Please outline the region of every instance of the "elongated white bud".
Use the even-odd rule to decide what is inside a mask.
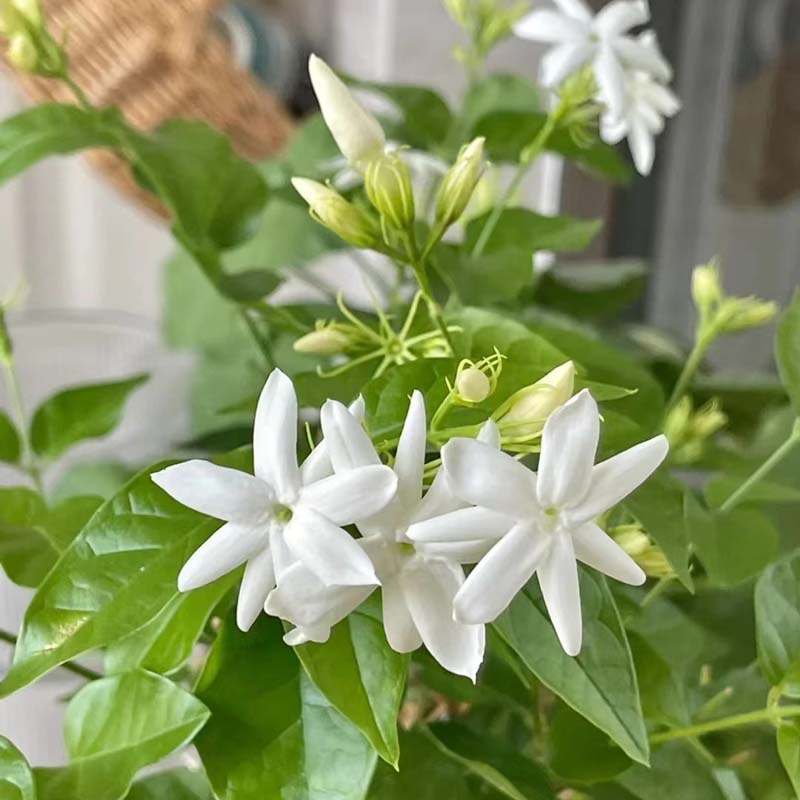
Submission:
[[[372,160],[366,170],[365,177],[365,186],[370,202],[392,228],[399,231],[407,231],[415,222],[415,207],[412,183],[408,167],[395,152]]]
[[[453,166],[444,178],[438,191],[436,210],[436,220],[444,227],[448,227],[454,223],[461,217],[470,201],[486,166],[484,159],[484,137],[479,137],[463,148]]]
[[[352,166],[363,173],[370,162],[383,154],[385,143],[384,131],[376,118],[363,108],[343,82],[323,60],[313,54],[309,61],[309,74],[325,121],[339,149]]]

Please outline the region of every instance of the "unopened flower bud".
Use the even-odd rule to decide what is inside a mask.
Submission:
[[[661,548],[657,547],[639,525],[620,525],[609,532],[616,543],[636,562],[648,576],[656,578],[667,578],[674,577],[675,573]]]
[[[324,355],[334,355],[346,352],[350,347],[352,343],[351,337],[344,331],[332,326],[325,326],[311,332],[296,340],[293,346],[295,352]]]
[[[481,403],[490,396],[492,389],[490,380],[486,374],[478,368],[473,366],[461,371],[457,376],[455,386],[459,399],[468,403]]]
[[[456,222],[462,215],[467,207],[485,168],[484,153],[485,138],[479,137],[469,144],[463,147],[456,162],[444,178],[439,189],[436,208],[436,221],[446,228]]]
[[[32,72],[38,67],[39,55],[36,46],[27,33],[18,33],[11,37],[7,53],[8,62],[21,72]]]
[[[302,178],[293,178],[292,183],[295,189],[309,205],[310,212],[313,218],[355,247],[364,248],[372,247],[380,240],[380,232],[376,223],[365,213],[350,203],[336,191],[325,185],[313,180]]]
[[[395,152],[373,160],[367,167],[365,175],[365,188],[371,203],[389,225],[396,230],[405,231],[413,225],[415,218],[415,209],[412,183],[407,165]]]
[[[696,306],[701,313],[701,317],[709,315],[722,300],[723,295],[718,266],[714,261],[708,264],[696,267],[692,275],[692,295]]]
[[[469,0],[445,0],[445,5],[448,12],[453,19],[462,26],[466,27],[469,22],[470,14]]]
[[[325,121],[340,151],[352,166],[363,173],[370,162],[382,155],[385,145],[385,134],[378,120],[359,103],[348,88],[326,63],[315,55],[311,55],[309,62],[309,74]]]
[[[569,400],[574,390],[575,368],[571,360],[552,371],[535,383],[518,391],[502,404],[493,416],[504,435],[517,439],[531,438],[540,434],[549,415]]]
[[[762,300],[755,297],[749,297],[739,298],[733,297],[724,300],[719,310],[719,325],[721,330],[726,333],[734,333],[758,327],[768,323],[774,319],[779,310],[776,303]]]
[[[43,17],[39,0],[12,0],[12,4],[21,15],[33,26],[38,27],[42,27],[43,23]]]
[[[690,425],[693,411],[693,406],[691,398],[687,395],[680,399],[669,412],[666,417],[664,425],[664,432],[673,448],[684,441],[687,431]]]

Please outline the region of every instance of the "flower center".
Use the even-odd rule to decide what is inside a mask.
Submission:
[[[275,504],[272,509],[272,515],[274,519],[284,525],[289,523],[293,517],[293,513],[290,507],[282,504]]]
[[[542,530],[546,532],[553,533],[559,528],[561,522],[559,508],[551,507],[544,510],[541,515],[540,525]]]

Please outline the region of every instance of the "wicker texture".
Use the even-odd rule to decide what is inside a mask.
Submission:
[[[254,76],[234,63],[223,40],[215,32],[210,21],[221,0],[44,0],[43,5],[50,30],[58,41],[66,39],[73,78],[95,105],[120,107],[128,121],[142,130],[152,131],[169,118],[199,119],[228,134],[238,154],[255,161],[280,151],[294,129],[292,119],[279,100],[273,97]],[[161,211],[152,199],[136,186],[124,161],[106,151],[90,153],[90,159],[122,190],[153,210]],[[26,92],[34,101],[73,101],[69,90],[59,82],[15,74]]]

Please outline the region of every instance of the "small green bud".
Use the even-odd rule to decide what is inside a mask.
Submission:
[[[9,63],[17,69],[23,72],[35,72],[39,63],[39,54],[33,41],[27,33],[19,33],[12,36],[10,39],[7,55]]]
[[[347,352],[353,343],[352,338],[347,331],[332,324],[331,326],[321,326],[317,329],[305,335],[294,342],[293,348],[296,352],[323,355],[334,355]]]
[[[466,403],[481,403],[489,397],[492,389],[490,381],[486,374],[479,369],[473,366],[461,371],[456,378],[455,388],[459,398]]]
[[[389,226],[399,231],[407,231],[415,222],[415,208],[413,190],[410,174],[407,166],[397,153],[391,153],[375,159],[368,164],[365,175],[365,188],[371,203]]]
[[[444,4],[451,17],[460,25],[464,27],[468,25],[470,18],[470,7],[469,0],[444,0]]]
[[[492,416],[503,434],[510,439],[527,439],[540,435],[550,414],[569,400],[574,390],[575,368],[571,360],[555,369],[533,384],[518,391],[502,404]]]
[[[292,178],[292,185],[308,204],[311,215],[316,221],[328,228],[349,243],[359,248],[372,248],[380,241],[380,232],[376,223],[365,213],[350,203],[336,191],[325,185],[313,180],[302,178]]]
[[[33,26],[37,28],[43,27],[44,20],[39,0],[12,0],[12,4],[21,15]]]
[[[673,578],[675,574],[663,551],[652,542],[644,530],[636,524],[618,526],[610,531],[610,535],[619,546],[637,563],[648,576],[656,578]]]
[[[442,227],[446,228],[457,222],[466,209],[481,178],[485,168],[484,153],[485,138],[479,137],[462,148],[455,163],[442,181],[437,197],[436,220]]]
[[[681,398],[668,413],[664,425],[664,433],[667,437],[670,443],[671,449],[684,441],[691,422],[693,410],[693,406],[691,398],[688,395]]]
[[[692,275],[692,294],[694,302],[702,318],[707,318],[722,301],[723,294],[718,265],[713,261],[707,264],[696,267]]]
[[[758,327],[768,323],[775,318],[779,310],[777,303],[761,300],[755,297],[736,298],[732,297],[724,300],[719,309],[718,316],[720,329],[726,333],[734,333]]]

